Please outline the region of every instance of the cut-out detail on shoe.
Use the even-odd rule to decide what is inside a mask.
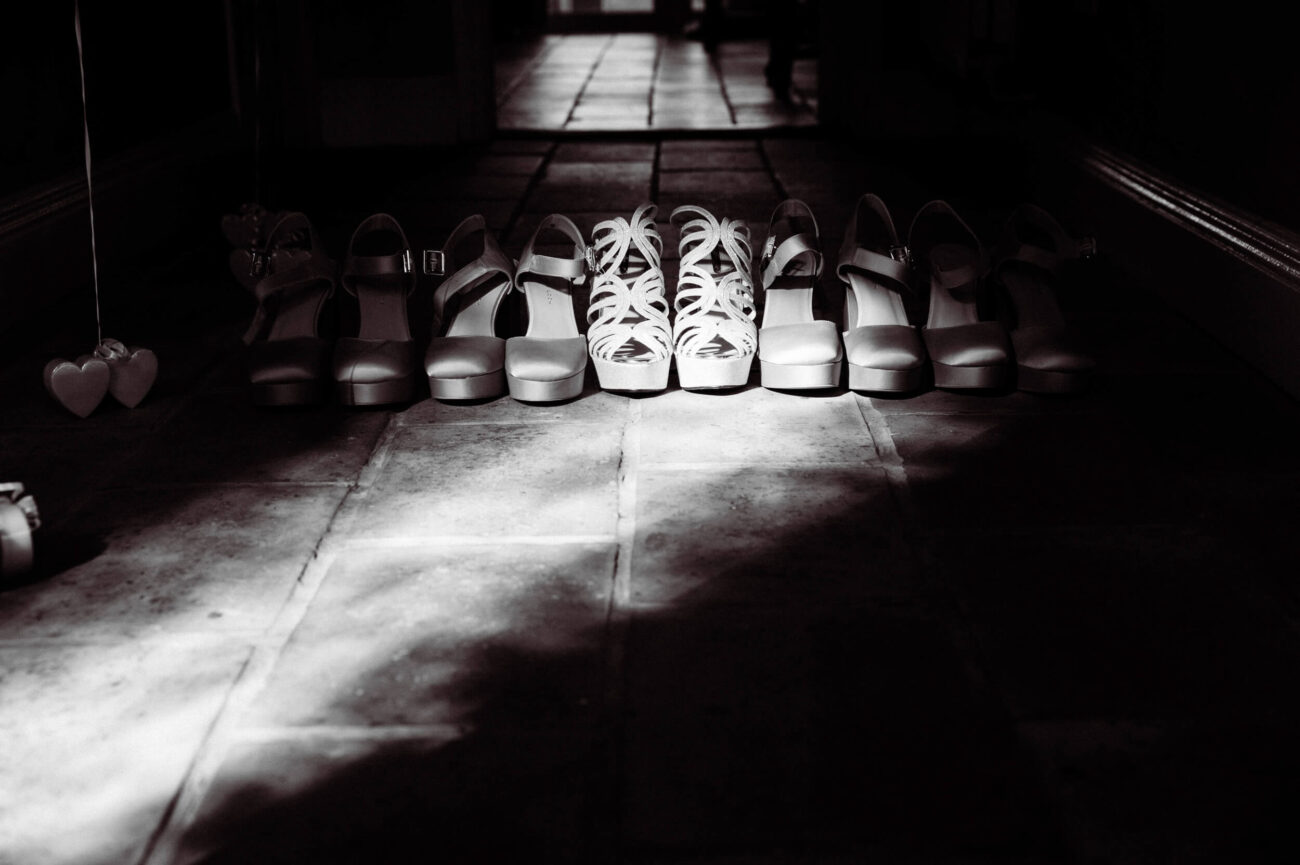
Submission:
[[[652,220],[657,207],[647,203],[637,208],[630,221],[622,217],[600,222],[593,229],[591,247],[595,272],[587,315],[589,351],[602,389],[619,391],[650,391],[666,389],[673,345],[665,282],[661,266],[662,240]]]
[[[523,293],[528,319],[526,333],[507,340],[505,365],[509,390],[514,399],[529,402],[554,402],[572,398],[581,394],[588,355],[586,338],[578,331],[573,296],[576,287],[585,281],[589,260],[588,249],[580,231],[571,219],[560,214],[550,214],[539,223],[520,258],[515,277],[515,286]],[[540,239],[559,234],[572,249],[572,256],[565,258],[540,254],[534,251]]]
[[[316,230],[305,214],[293,211],[283,215],[266,236],[264,276],[252,287],[259,305],[243,338],[248,347],[247,368],[253,403],[271,406],[303,405],[321,401],[325,397],[330,355],[330,342],[321,332],[323,314],[335,292],[338,280],[338,265],[325,251]]]
[[[940,388],[982,390],[1003,388],[1009,385],[1011,347],[1005,331],[1000,322],[981,319],[980,305],[986,268],[984,249],[977,236],[946,201],[930,201],[917,212],[910,228],[908,246],[916,264],[918,280],[924,281],[928,303],[927,319],[922,331],[926,349],[931,359],[935,386]]]
[[[757,312],[751,273],[752,249],[748,225],[728,217],[720,221],[705,209],[694,205],[682,205],[673,211],[669,220],[681,226],[678,286],[674,302],[673,340],[679,383],[685,390],[741,387],[747,382],[758,343],[755,319]]]
[[[777,206],[771,215],[760,268],[764,301],[762,324],[758,331],[761,384],[766,388],[795,390],[832,388],[839,385],[843,354],[839,335],[833,322],[815,319],[813,308],[814,295],[822,270],[823,260],[817,223],[806,203],[796,199],[788,199]]]
[[[465,218],[450,234],[442,250],[424,252],[424,271],[433,273],[450,272],[434,291],[432,336],[425,355],[425,369],[433,398],[459,400],[491,398],[506,392],[505,363],[505,340],[496,335],[497,315],[503,300],[512,288],[516,264],[502,250],[482,215],[476,214]],[[468,245],[478,255],[459,265],[461,247]]]
[[[1020,390],[1042,393],[1074,393],[1088,388],[1095,369],[1095,359],[1074,328],[1068,326],[1057,296],[1069,264],[1096,254],[1096,239],[1072,237],[1052,215],[1036,205],[1023,203],[1013,210],[1006,221],[995,256],[994,277],[999,289],[999,313],[1010,334],[1017,367],[1017,385]]]
[[[918,389],[924,381],[926,354],[918,329],[910,323],[906,300],[909,295],[912,272],[910,252],[899,240],[895,224],[883,200],[873,194],[864,194],[858,201],[846,229],[838,260],[837,275],[846,284],[844,345],[849,371],[849,389],[867,392],[903,393]]]
[[[341,278],[343,289],[357,298],[359,323],[357,336],[339,338],[335,349],[333,369],[341,402],[346,405],[378,405],[409,401],[416,396],[421,374],[417,349],[409,327],[408,300],[418,281],[408,240],[398,221],[389,214],[379,212],[359,223],[350,240]]]

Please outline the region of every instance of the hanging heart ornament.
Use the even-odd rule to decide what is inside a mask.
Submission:
[[[51,396],[68,410],[79,417],[86,418],[96,409],[108,391],[111,375],[108,363],[103,358],[93,355],[82,355],[73,361],[62,359],[51,360],[44,368],[44,384]]]
[[[158,362],[155,354],[147,348],[129,347],[117,340],[105,339],[96,347],[95,354],[107,363],[109,371],[108,392],[119,402],[129,408],[133,408],[139,404],[152,388],[158,372]]]

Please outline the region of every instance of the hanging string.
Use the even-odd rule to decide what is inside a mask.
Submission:
[[[86,103],[86,91],[84,69],[84,60],[81,21],[79,11],[79,0],[74,0],[74,21],[80,71],[83,106],[84,151],[87,183],[94,289],[96,319],[97,345],[103,342],[99,289],[99,285],[94,221],[93,198],[93,184],[91,178],[91,152]]]
[[[261,42],[260,37],[261,29],[261,15],[260,4],[255,1],[253,11],[253,64],[254,84],[253,101],[254,123],[254,201],[260,203],[264,200],[262,185],[262,125]]]

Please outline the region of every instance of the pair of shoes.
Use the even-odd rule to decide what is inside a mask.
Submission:
[[[433,334],[424,359],[432,397],[445,400],[485,399],[506,393],[524,402],[557,402],[578,396],[582,390],[587,358],[587,339],[578,332],[574,310],[574,292],[585,280],[589,257],[581,233],[571,219],[555,213],[540,222],[517,263],[505,254],[481,214],[468,217],[454,230],[441,251],[425,253],[426,273],[446,276],[434,293]],[[523,295],[529,322],[526,334],[505,339],[497,334],[497,317],[506,296],[516,289]],[[572,246],[572,256],[556,257],[536,252],[537,247],[558,241]],[[467,245],[471,255],[461,254]]]
[[[363,221],[353,233],[342,269],[326,252],[310,219],[300,212],[287,212],[270,231],[255,269],[266,274],[253,287],[259,303],[244,341],[248,344],[248,373],[254,404],[279,406],[304,405],[323,401],[331,380],[343,405],[365,406],[409,401],[417,395],[418,366],[409,326],[407,303],[417,284],[410,248],[401,226],[388,214],[374,214]],[[325,315],[339,285],[357,301],[358,324],[356,336],[341,336],[331,345],[333,318]]]
[[[654,222],[655,205],[646,202],[636,209],[630,220],[619,217],[599,223],[593,230],[591,247],[594,278],[588,315],[590,352],[601,388],[614,391],[637,392],[664,390],[674,364],[682,389],[711,390],[741,387],[747,383],[758,344],[751,265],[752,255],[748,225],[735,219],[719,219],[703,208],[688,204],[674,209],[669,220],[680,228],[679,250],[681,257],[676,293],[670,310],[661,262],[663,242]]]
[[[840,254],[839,275],[847,284],[845,345],[849,366],[849,388],[856,391],[893,393],[913,391],[922,386],[927,359],[935,388],[954,390],[1001,390],[1015,383],[1022,391],[1073,392],[1085,387],[1094,363],[1065,323],[1055,299],[1055,276],[1065,260],[1093,247],[1068,237],[1052,217],[1030,204],[1017,209],[1008,221],[992,270],[1002,297],[999,305],[992,296],[987,255],[977,235],[945,200],[926,203],[913,217],[906,245],[901,245],[892,219],[881,198],[870,194],[860,197]],[[918,335],[906,302],[910,299],[925,303],[924,323]]]

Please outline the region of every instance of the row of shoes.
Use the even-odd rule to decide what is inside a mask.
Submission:
[[[849,389],[866,393],[908,393],[929,382],[944,389],[1002,389],[1068,393],[1085,388],[1095,363],[1065,323],[1056,295],[1058,277],[1068,262],[1095,249],[1093,242],[1072,237],[1044,210],[1028,203],[1013,212],[991,263],[978,237],[945,201],[933,201],[918,210],[904,244],[882,199],[867,193],[858,200],[839,253],[836,274],[845,287],[844,329],[814,316],[814,294],[822,273],[823,256],[816,218],[804,202],[790,198],[776,206],[757,260],[747,223],[690,204],[673,210],[669,221],[680,229],[678,280],[671,304],[662,267],[663,241],[656,227],[654,203],[596,225],[588,240],[567,216],[552,213],[539,223],[517,261],[506,254],[480,214],[469,216],[453,230],[442,249],[415,254],[396,218],[379,212],[358,224],[341,265],[327,254],[311,221],[302,213],[254,214],[253,238],[230,253],[232,270],[254,291],[259,304],[246,337],[252,399],[261,405],[297,405],[321,401],[331,384],[344,405],[375,405],[413,401],[424,389],[440,400],[478,400],[508,394],[524,402],[558,402],[581,394],[589,358],[603,390],[638,392],[665,390],[673,367],[683,390],[731,389],[746,385],[757,356],[763,386],[781,391],[839,387],[847,360]],[[412,335],[407,307],[422,274],[439,280],[432,297],[430,336],[422,347]],[[331,339],[321,323],[338,285],[356,302],[354,334]],[[521,295],[528,328],[521,336],[498,336],[501,304],[513,291]],[[585,334],[579,327],[575,299],[590,279]]]

